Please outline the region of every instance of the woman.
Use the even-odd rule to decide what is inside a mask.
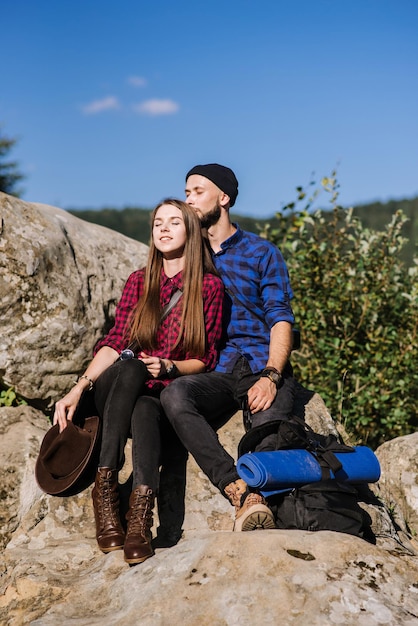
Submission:
[[[152,213],[152,234],[147,267],[133,273],[128,279],[116,311],[115,324],[108,334],[96,347],[93,360],[68,394],[56,404],[54,420],[62,430],[73,417],[84,390],[94,388],[96,405],[102,421],[102,440],[99,463],[92,495],[96,522],[96,536],[100,549],[105,553],[124,547],[125,560],[132,565],[141,562],[155,554],[151,545],[152,512],[158,487],[161,458],[161,437],[167,434],[168,423],[161,409],[159,398],[161,391],[177,376],[203,372],[215,368],[222,323],[223,285],[212,264],[210,253],[202,238],[200,223],[193,209],[179,200],[166,199]],[[126,536],[119,515],[118,472],[123,466],[126,440],[132,436],[133,490],[129,500],[128,523]]]

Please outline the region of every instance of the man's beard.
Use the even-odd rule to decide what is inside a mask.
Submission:
[[[216,224],[219,220],[221,216],[221,208],[218,203],[214,208],[207,213],[203,215],[199,215],[200,222],[202,227],[207,229]]]

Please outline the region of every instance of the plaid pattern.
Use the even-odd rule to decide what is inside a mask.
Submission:
[[[157,348],[150,355],[173,360],[185,360],[197,358],[205,364],[207,370],[212,370],[216,364],[218,353],[218,345],[222,331],[222,314],[224,291],[222,282],[219,277],[205,273],[202,293],[207,342],[206,354],[202,357],[184,352],[181,343],[174,351],[172,347],[178,335],[183,303],[183,298],[180,299],[160,325],[156,338]],[[117,306],[114,326],[109,332],[95,347],[94,354],[103,346],[108,346],[119,352],[126,348],[125,331],[129,317],[143,292],[145,270],[141,269],[131,274],[126,283],[120,300]],[[162,308],[169,302],[174,291],[183,286],[181,272],[171,278],[167,277],[162,269],[160,289],[160,303]],[[166,379],[150,379],[147,384],[150,388],[157,384],[167,385],[170,381]]]
[[[226,334],[226,342],[222,349],[216,371],[231,373],[235,363],[241,355],[247,359],[253,373],[260,372],[266,365],[269,353],[270,330],[278,321],[287,321],[294,324],[294,317],[290,303],[293,293],[290,285],[287,267],[279,249],[270,242],[252,233],[243,231],[236,224],[237,230],[229,239],[222,243],[220,252],[213,255],[213,259],[225,286],[226,292],[225,314],[229,316]]]

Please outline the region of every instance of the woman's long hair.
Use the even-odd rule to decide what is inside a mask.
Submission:
[[[200,222],[193,208],[180,200],[169,198],[158,204],[152,213],[150,226],[152,230],[157,210],[164,205],[170,205],[179,209],[182,214],[186,231],[186,241],[184,251],[185,262],[183,273],[183,295],[180,301],[182,308],[179,333],[172,349],[182,342],[183,352],[203,357],[206,347],[206,337],[203,307],[202,286],[204,273],[217,273],[212,261],[207,240],[203,237]],[[150,247],[144,280],[144,292],[132,314],[129,335],[129,340],[137,342],[143,351],[148,351],[156,348],[156,338],[162,311],[160,304],[160,288],[161,272],[163,265],[163,254],[156,248],[151,233]]]

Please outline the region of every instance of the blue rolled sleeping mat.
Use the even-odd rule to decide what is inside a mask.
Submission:
[[[314,453],[312,453],[305,449],[285,449],[266,452],[253,452],[244,454],[237,460],[237,471],[241,478],[251,487],[256,488],[266,497],[292,489],[308,483],[317,482],[323,478],[323,470]],[[374,452],[366,446],[354,446],[351,451],[333,452],[343,467],[334,472],[330,471],[330,477],[342,482],[353,484],[378,482],[380,475],[380,464]]]

